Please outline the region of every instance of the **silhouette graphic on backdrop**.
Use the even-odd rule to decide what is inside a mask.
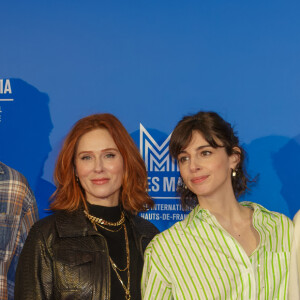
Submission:
[[[257,139],[256,139],[249,144],[245,146],[249,158],[248,165],[248,169],[251,176],[259,175],[257,183],[253,187],[250,194],[244,196],[243,200],[251,201],[263,204],[267,209],[283,213],[289,217],[293,216],[288,203],[289,195],[293,193],[296,187],[294,187],[284,195],[281,191],[284,184],[280,174],[278,174],[278,168],[274,163],[274,155],[290,140],[286,137],[280,136],[269,136]],[[278,158],[277,165],[285,162],[287,157],[283,156]],[[286,166],[285,172],[292,172],[292,166]]]
[[[293,139],[290,139],[286,144],[275,153],[272,156],[274,167],[281,181],[281,194],[287,202],[289,209],[291,213],[292,218],[300,208],[299,200],[300,198],[299,184],[300,176],[300,134]]]
[[[15,100],[12,102],[1,102],[2,117],[0,124],[1,147],[0,148],[0,160],[23,173],[26,177],[35,194],[38,206],[40,217],[41,218],[47,215],[48,202],[50,195],[55,191],[55,186],[42,178],[43,174],[43,167],[51,148],[49,140],[49,136],[53,126],[50,115],[49,108],[49,98],[47,94],[41,92],[31,85],[20,79],[10,79],[12,94],[8,96]]]

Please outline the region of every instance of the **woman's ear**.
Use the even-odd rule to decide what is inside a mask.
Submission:
[[[241,152],[240,148],[236,146],[237,147],[233,147],[231,157],[230,155],[231,163],[231,167],[234,171],[235,170],[240,161],[240,156]]]

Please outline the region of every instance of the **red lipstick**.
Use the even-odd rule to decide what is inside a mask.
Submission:
[[[192,178],[191,181],[193,183],[198,184],[196,183],[201,183],[206,180],[209,176],[210,175],[203,175],[205,176],[200,176]]]
[[[93,184],[100,185],[107,183],[109,180],[108,178],[101,178],[97,179],[92,179],[91,181]]]

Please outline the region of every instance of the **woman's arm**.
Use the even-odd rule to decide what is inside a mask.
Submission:
[[[156,255],[154,241],[152,241],[147,248],[145,252],[144,259],[144,266],[143,270],[141,286],[142,294],[142,299],[157,299],[161,300],[168,299],[170,300],[173,299],[172,294],[172,290],[171,285],[166,276],[167,275],[165,270],[161,263],[161,259]]]
[[[53,299],[53,267],[52,259],[45,241],[44,237],[36,224],[34,225],[30,231],[21,253],[16,272],[15,283],[15,299],[30,300],[42,300]]]

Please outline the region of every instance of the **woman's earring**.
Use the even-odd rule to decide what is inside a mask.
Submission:
[[[183,186],[186,191],[187,189],[187,187],[185,183],[183,183]]]
[[[235,171],[234,169],[232,172],[232,177],[236,177],[237,173],[236,169]]]
[[[78,183],[79,183],[79,179],[77,175],[75,175],[76,181]]]

